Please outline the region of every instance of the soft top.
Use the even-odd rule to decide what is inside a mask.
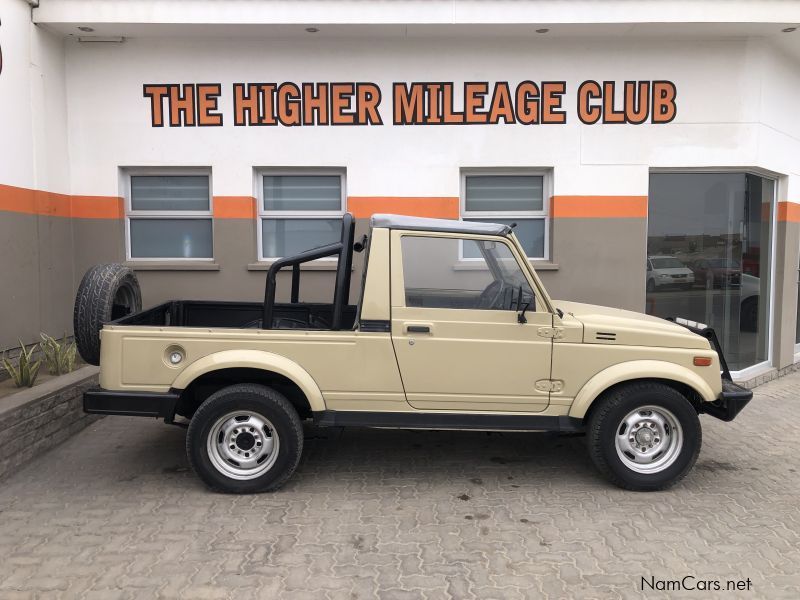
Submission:
[[[481,222],[416,217],[388,214],[374,214],[371,219],[371,226],[381,228],[426,231],[433,231],[491,235],[508,235],[512,228],[507,225]]]

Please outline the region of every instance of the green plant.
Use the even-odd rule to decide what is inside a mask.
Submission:
[[[74,368],[76,357],[76,345],[74,341],[68,343],[66,333],[60,341],[44,333],[41,333],[41,347],[45,363],[50,374],[55,375],[65,374],[71,372]]]
[[[32,344],[29,350],[19,339],[21,349],[19,355],[16,359],[16,365],[3,353],[2,360],[2,364],[13,380],[16,387],[32,387],[37,377],[42,360],[33,361],[33,354],[36,350],[37,344]]]

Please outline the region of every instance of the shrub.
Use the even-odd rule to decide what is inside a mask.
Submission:
[[[33,361],[33,354],[36,350],[37,344],[32,344],[29,350],[19,339],[21,349],[19,355],[16,359],[16,367],[11,359],[7,358],[4,353],[2,357],[2,364],[13,380],[16,387],[32,387],[37,377],[42,360]]]
[[[45,363],[50,374],[55,375],[65,374],[71,372],[74,368],[76,357],[76,345],[74,341],[68,343],[66,333],[60,341],[44,333],[41,333],[41,347]]]

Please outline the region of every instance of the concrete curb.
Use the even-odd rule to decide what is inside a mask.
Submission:
[[[25,389],[8,396],[0,401],[0,479],[14,471],[25,462],[59,444],[100,417],[83,414],[82,397],[84,390],[97,385],[98,367],[86,366],[66,375],[55,378],[32,388]]]

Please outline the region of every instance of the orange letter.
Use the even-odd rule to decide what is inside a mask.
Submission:
[[[523,81],[518,86],[516,90],[516,110],[518,122],[525,125],[538,123],[539,101],[539,90],[535,83],[531,81]]]
[[[452,83],[444,85],[442,89],[442,119],[445,124],[460,124],[464,123],[464,114],[454,110],[453,105],[453,87]]]
[[[381,99],[381,92],[379,87],[373,83],[358,83],[356,87],[357,94],[358,124],[363,125],[371,124],[374,125],[383,125],[378,109]]]
[[[164,127],[163,112],[163,100],[168,92],[168,86],[164,85],[159,85],[145,84],[143,87],[143,96],[151,99],[151,127]]]
[[[170,119],[170,126],[195,126],[195,121],[194,84],[183,84],[183,96],[180,95],[180,85],[171,85],[169,91]]]
[[[614,111],[615,91],[615,81],[604,81],[603,86],[603,123],[616,124],[625,122],[624,111]]]
[[[675,102],[676,96],[676,87],[674,83],[667,81],[653,81],[653,91],[652,95],[653,99],[652,123],[667,123],[671,121],[675,118],[677,110]]]
[[[566,115],[563,110],[560,110],[562,101],[562,97],[566,89],[566,82],[542,82],[542,94],[543,98],[542,119],[542,124],[561,124],[566,123]]]
[[[412,83],[408,89],[405,83],[395,83],[393,86],[393,96],[394,100],[393,113],[393,122],[397,125],[404,125],[411,124],[415,125],[422,124],[424,112],[423,106],[424,98],[424,90],[421,83]]]
[[[312,84],[314,83],[303,83],[303,101],[304,125],[314,125],[315,121],[314,112],[317,111],[317,123],[320,125],[328,125],[328,85],[324,83]],[[317,96],[313,95],[315,87],[317,91]]]
[[[343,112],[351,109],[351,97],[354,93],[354,84],[350,83],[331,84],[331,97],[332,95],[331,107],[332,125],[346,125],[353,124],[355,120],[355,114]]]
[[[501,117],[505,120],[505,123],[515,123],[515,120],[508,82],[498,82],[495,87],[491,103],[488,122],[492,124],[498,124]]]
[[[578,115],[581,122],[585,124],[594,124],[600,119],[602,112],[599,106],[590,106],[591,99],[601,98],[601,92],[599,84],[594,81],[585,81],[579,86],[578,93]]]
[[[211,111],[217,111],[217,100],[221,93],[221,84],[198,84],[197,88],[198,100],[198,124],[201,126],[221,126],[223,123],[223,118],[221,114],[217,112],[213,113]]]
[[[488,114],[484,112],[477,112],[484,108],[484,97],[488,92],[488,83],[484,82],[479,82],[475,83],[465,83],[464,91],[465,119],[467,123],[488,123]]]
[[[257,124],[270,126],[277,125],[275,106],[275,101],[276,83],[266,83],[258,85],[259,92],[262,98],[261,101],[263,107],[263,111]]]
[[[285,126],[301,126],[300,93],[299,87],[290,82],[285,82],[278,87],[277,96],[278,118],[281,124]]]
[[[649,112],[649,82],[645,81],[638,82],[638,95],[637,92],[637,83],[633,81],[625,81],[625,104],[624,108],[627,122],[633,124],[640,124],[646,122]]]
[[[237,126],[253,125],[257,124],[259,113],[259,96],[256,84],[247,84],[248,93],[245,96],[245,84],[241,83],[233,83],[234,101],[234,125]],[[248,116],[245,120],[245,112]]]

